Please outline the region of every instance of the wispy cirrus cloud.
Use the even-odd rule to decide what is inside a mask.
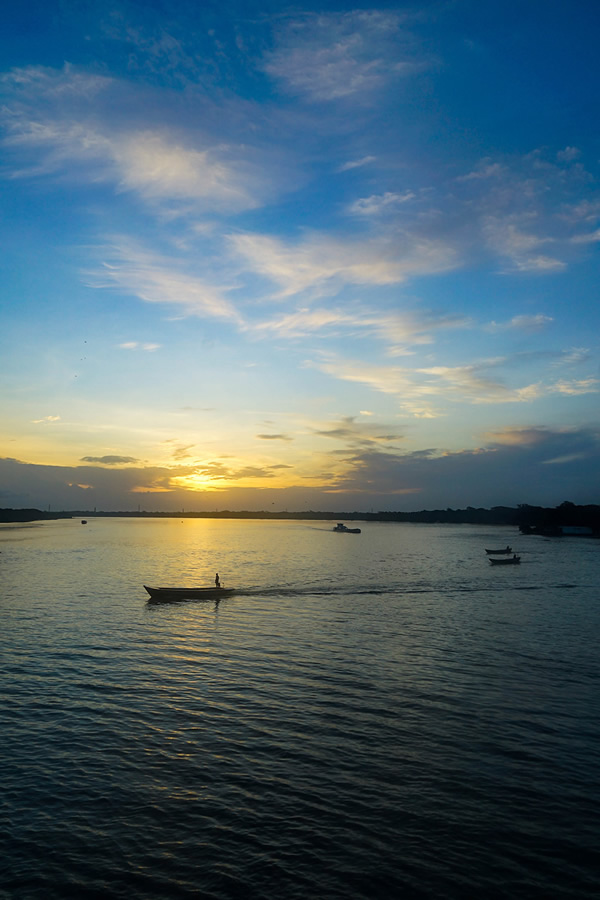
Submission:
[[[329,336],[333,334],[350,334],[376,337],[387,345],[387,354],[391,356],[409,355],[414,351],[414,347],[433,343],[435,334],[442,331],[471,327],[471,321],[465,317],[421,311],[392,312],[367,310],[356,304],[348,304],[343,307],[302,308],[290,313],[254,323],[251,327],[255,334],[266,333],[292,339],[302,338],[311,335]]]
[[[529,333],[540,331],[549,325],[554,321],[553,317],[547,316],[543,314],[536,314],[532,315],[518,315],[505,322],[499,323],[492,321],[488,325],[484,326],[485,330],[492,332],[497,331],[515,331]]]
[[[552,391],[557,393],[574,396],[592,393],[598,393],[600,390],[600,380],[596,378],[590,377],[589,378],[569,380],[560,380],[552,385]]]
[[[16,178],[64,171],[72,162],[89,167],[88,177],[93,181],[100,179],[114,182],[118,190],[135,192],[147,200],[181,202],[200,210],[234,212],[255,207],[259,203],[248,188],[252,180],[243,159],[232,160],[232,150],[221,148],[196,149],[174,141],[164,134],[148,130],[111,133],[82,123],[29,123],[7,141],[9,146],[38,150],[43,159],[32,167],[20,167],[12,173]],[[77,174],[82,178],[83,172],[81,167]]]
[[[589,361],[591,357],[590,350],[584,347],[574,347],[563,351],[555,363],[556,366],[574,366]]]
[[[471,170],[456,176],[452,199],[477,226],[482,244],[473,246],[480,255],[486,248],[503,262],[503,273],[533,273],[548,275],[564,272],[574,257],[574,245],[594,242],[595,230],[590,233],[589,226],[597,224],[598,202],[594,197],[594,180],[571,152],[554,154],[544,149],[535,149],[531,153],[482,158]],[[585,233],[572,234],[584,226],[588,226]]]
[[[4,77],[7,110],[5,146],[16,153],[11,177],[32,177],[55,174],[81,180],[112,182],[117,190],[133,192],[149,202],[167,202],[219,214],[234,213],[256,207],[263,192],[269,190],[267,180],[261,176],[259,167],[252,163],[247,141],[243,147],[201,130],[180,124],[176,131],[165,127],[159,111],[154,112],[143,103],[135,103],[132,86],[114,79],[87,75],[66,65],[62,70],[34,69],[17,70]],[[115,106],[119,106],[120,94],[130,95],[132,111],[115,115]],[[91,94],[96,100],[91,112],[88,102]]]
[[[368,155],[354,160],[350,160],[338,167],[337,171],[340,172],[350,171],[368,165],[376,160],[376,157],[372,155]]]
[[[310,289],[318,291],[335,292],[344,284],[379,285],[397,284],[413,276],[433,274],[450,270],[458,265],[456,252],[450,244],[441,240],[416,239],[406,238],[404,244],[383,238],[359,241],[338,239],[325,234],[310,234],[295,245],[270,236],[248,233],[233,235],[229,239],[233,251],[246,262],[246,267],[280,285],[279,297],[287,297]]]
[[[445,414],[447,403],[491,404],[530,403],[549,391],[540,381],[516,387],[509,386],[487,374],[489,369],[494,367],[494,361],[458,366],[433,366],[427,367],[387,366],[336,357],[313,360],[310,364],[321,371],[341,380],[362,384],[378,392],[394,396],[403,410],[418,418],[434,418]]]
[[[146,250],[127,238],[116,239],[102,250],[102,263],[100,267],[85,273],[90,287],[116,289],[149,303],[160,303],[177,307],[187,314],[241,323],[242,319],[235,307],[226,297],[227,288],[213,285],[186,271],[184,262],[165,258]],[[151,345],[147,345],[142,349],[156,349]]]
[[[66,99],[70,100],[79,98],[86,103],[99,94],[109,89],[116,82],[111,76],[101,75],[79,70],[66,62],[61,70],[39,65],[15,68],[0,75],[0,82],[7,90],[18,90],[21,98],[25,99],[33,97],[51,99],[56,101]]]
[[[424,64],[414,51],[410,35],[402,29],[403,21],[397,13],[377,10],[356,10],[344,13],[310,14],[290,21],[279,31],[275,48],[263,59],[263,69],[283,85],[288,92],[314,102],[328,102],[367,94],[381,87],[392,78],[409,74],[419,69]]]
[[[472,364],[460,366],[437,366],[426,368],[421,368],[416,371],[427,376],[433,376],[433,382],[429,381],[430,386],[441,395],[448,396],[475,404],[492,403],[516,403],[529,402],[541,396],[543,390],[541,385],[537,383],[515,388],[511,388],[500,382],[490,378],[484,374],[487,368],[485,364]]]
[[[160,348],[161,345],[156,343],[142,343],[135,341],[130,341],[128,342],[124,342],[118,345],[120,349],[133,350],[140,349],[147,352],[153,352]]]
[[[376,216],[393,210],[400,205],[409,202],[415,198],[415,193],[409,190],[402,193],[389,192],[379,195],[374,195],[354,201],[348,208],[348,212],[352,215],[363,216]]]
[[[576,235],[571,238],[572,243],[581,245],[598,243],[600,240],[600,229],[595,229],[594,231],[589,233],[581,234]]]
[[[490,372],[504,366],[511,381],[515,382],[514,361],[507,359],[491,359],[459,366],[438,365],[425,367],[387,366],[334,357],[312,360],[310,365],[337,379],[362,384],[378,392],[394,396],[402,408],[417,418],[433,418],[447,414],[447,403],[466,403],[470,405],[511,404],[528,404],[551,395],[576,396],[600,391],[600,380],[593,377],[569,380],[540,377],[538,381],[515,385],[490,376]]]
[[[475,169],[461,176],[457,176],[456,181],[459,182],[478,181],[495,178],[498,178],[507,174],[508,170],[504,164],[497,162],[493,162],[491,159],[487,158],[480,161]]]
[[[111,137],[109,146],[110,156],[117,167],[120,188],[137,191],[147,198],[162,198],[195,202],[212,211],[237,211],[254,207],[258,204],[248,187],[252,180],[251,174],[241,154],[232,159],[236,155],[229,147],[210,147],[199,149],[174,142],[164,134],[148,131],[142,131]]]
[[[567,266],[564,261],[556,257],[540,252],[542,248],[555,243],[555,239],[549,236],[540,236],[524,229],[531,223],[532,216],[511,216],[504,218],[493,216],[488,217],[484,224],[484,229],[489,247],[502,257],[509,261],[511,267],[518,271],[525,272],[555,272],[564,270]]]
[[[329,356],[322,359],[314,360],[307,364],[322,372],[342,381],[364,385],[377,392],[395,397],[400,407],[416,418],[434,418],[444,413],[433,402],[433,396],[436,392],[432,386],[418,382],[410,368],[393,365],[383,366],[362,361]]]

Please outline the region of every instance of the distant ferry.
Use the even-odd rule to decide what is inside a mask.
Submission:
[[[338,523],[332,530],[339,533],[347,533],[360,534],[362,529],[358,528],[349,528],[342,523]]]

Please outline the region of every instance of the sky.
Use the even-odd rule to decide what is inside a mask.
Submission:
[[[380,4],[212,2],[193,0],[30,0],[2,5],[0,89],[0,506],[64,510],[278,510],[379,511],[600,502],[600,396],[598,270],[600,237],[599,4],[578,0],[462,0]]]

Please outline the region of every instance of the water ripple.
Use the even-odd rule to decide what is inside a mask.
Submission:
[[[595,556],[588,545],[535,544],[527,566],[497,575],[482,554],[495,536],[463,528],[424,529],[367,527],[352,548],[318,528],[271,527],[271,523],[195,522],[183,533],[168,523],[98,521],[88,531],[59,523],[53,528],[5,533],[0,654],[4,829],[0,841],[5,866],[0,881],[1,900],[196,898],[222,900],[424,898],[558,898],[586,900],[600,893],[596,861],[600,759],[598,621]],[[146,604],[141,584],[197,576],[200,551],[209,577],[219,557],[219,571],[245,571],[245,589],[219,603]]]

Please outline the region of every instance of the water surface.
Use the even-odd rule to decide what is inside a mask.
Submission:
[[[598,896],[599,772],[599,544],[593,540],[521,537],[512,529],[361,522],[362,535],[334,534],[325,522],[177,519],[89,519],[0,527],[0,642],[3,859],[0,894],[4,898],[257,898],[585,898]],[[216,570],[237,595],[215,602],[148,603],[142,585],[212,584]],[[483,548],[510,543],[523,557],[520,567],[490,567]]]

